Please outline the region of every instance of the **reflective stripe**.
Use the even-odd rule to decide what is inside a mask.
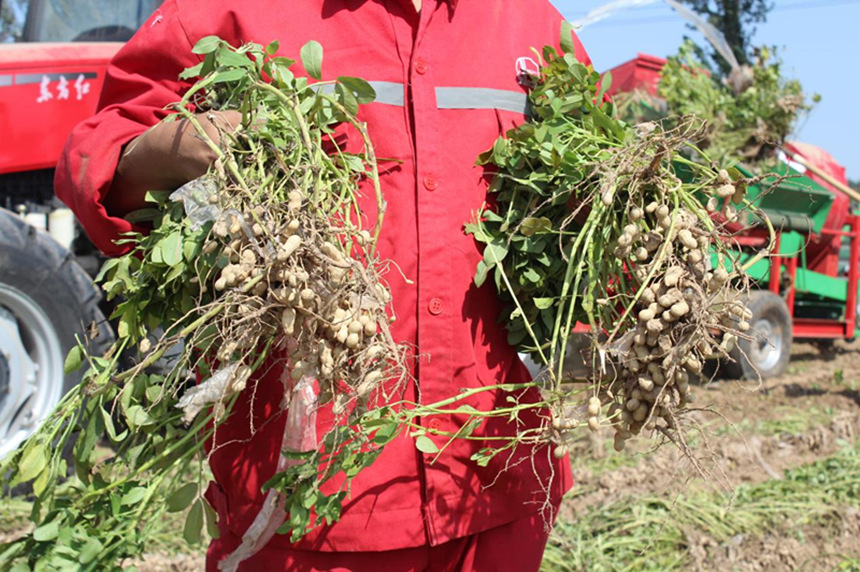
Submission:
[[[401,83],[381,81],[370,81],[369,83],[376,93],[375,103],[404,107],[404,85]],[[334,93],[334,84],[327,84],[322,86],[321,93],[328,94]],[[311,85],[312,89],[315,86]]]
[[[13,76],[11,75],[0,75],[0,87],[9,86],[11,86],[13,82]]]
[[[437,105],[438,109],[496,109],[520,113],[528,115],[528,99],[526,93],[498,89],[465,87],[436,87],[436,93]]]
[[[373,102],[403,107],[405,103],[404,96],[404,85],[401,83],[381,81],[371,81],[370,84],[374,89],[376,93],[376,98]]]

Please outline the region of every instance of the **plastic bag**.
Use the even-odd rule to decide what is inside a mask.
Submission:
[[[221,213],[220,209],[217,204],[211,204],[208,200],[218,192],[217,184],[212,177],[205,175],[187,183],[179,188],[170,195],[170,200],[183,203],[186,215],[192,222],[192,230],[200,230],[206,223],[215,221]]]
[[[289,397],[287,405],[288,411],[280,451],[306,452],[317,448],[316,421],[317,396],[314,386],[314,379],[305,376],[287,393]],[[241,545],[225,559],[219,563],[219,569],[223,572],[235,572],[241,562],[249,558],[261,550],[275,534],[286,519],[285,500],[276,490],[270,489],[258,514],[243,536]],[[288,459],[282,454],[278,461],[277,472],[281,472],[301,461],[294,459]]]

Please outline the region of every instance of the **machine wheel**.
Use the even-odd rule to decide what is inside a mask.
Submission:
[[[69,251],[60,246],[46,233],[38,231],[8,211],[0,210],[0,458],[6,455],[35,430],[39,422],[49,414],[65,393],[81,380],[82,370],[64,376],[63,368],[66,355],[76,342],[76,336],[86,339],[91,324],[95,324],[98,333],[90,343],[90,352],[100,352],[112,342],[112,331],[98,307],[100,293]]]
[[[749,321],[751,328],[749,332],[752,339],[740,339],[730,354],[733,361],[723,364],[722,369],[727,376],[748,379],[764,379],[778,376],[784,372],[789,362],[792,342],[792,320],[784,299],[770,291],[760,290],[751,293],[748,306],[753,315]]]

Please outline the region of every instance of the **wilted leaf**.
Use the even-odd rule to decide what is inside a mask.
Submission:
[[[535,234],[550,232],[552,229],[552,224],[551,220],[545,217],[529,217],[524,219],[520,227],[521,234],[531,237]]]

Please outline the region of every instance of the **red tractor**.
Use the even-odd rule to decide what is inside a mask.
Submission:
[[[53,171],[64,143],[72,128],[95,111],[108,61],[157,6],[160,0],[0,0],[0,221],[0,459],[24,439],[53,408],[65,392],[80,380],[80,372],[65,376],[63,366],[66,352],[95,325],[97,344],[109,344],[112,333],[99,306],[101,296],[90,278],[99,266],[98,255],[76,226],[72,213],[53,197]]]

